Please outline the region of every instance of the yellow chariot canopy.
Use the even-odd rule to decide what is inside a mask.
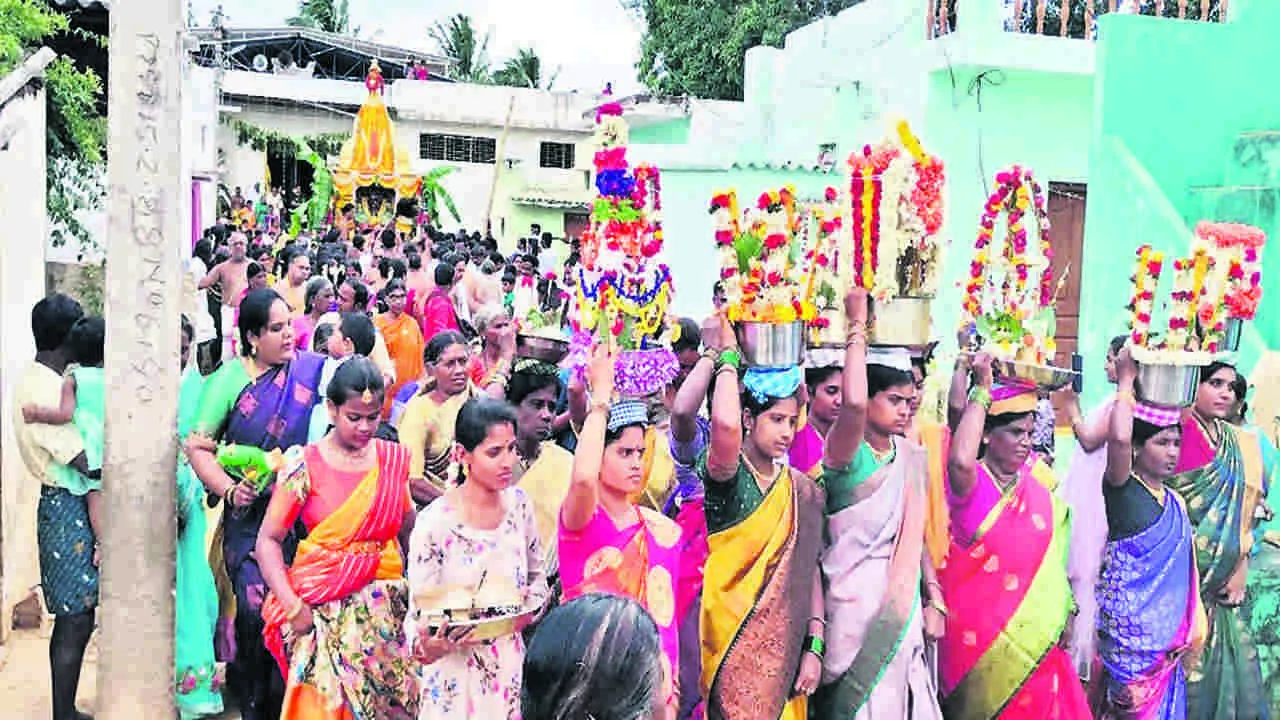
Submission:
[[[410,156],[407,150],[396,143],[393,125],[382,97],[385,86],[378,62],[373,61],[365,83],[369,93],[354,121],[352,137],[343,144],[333,178],[339,205],[352,202],[357,189],[376,185],[394,191],[398,198],[416,197],[421,188],[421,178],[409,171]]]

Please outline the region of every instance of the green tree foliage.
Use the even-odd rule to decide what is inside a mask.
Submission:
[[[449,74],[452,79],[464,82],[479,83],[491,83],[490,61],[488,55],[489,33],[481,35],[477,32],[469,15],[458,13],[447,20],[436,22],[429,31],[430,38],[436,43],[442,54],[454,60]]]
[[[742,100],[744,57],[747,50],[758,45],[782,46],[787,34],[827,14],[834,14],[864,0],[643,0],[647,29],[643,39],[638,67],[643,82],[654,92],[666,95],[686,95],[716,99]]]
[[[350,25],[349,0],[300,0],[297,15],[287,19],[285,23],[291,26],[308,28],[336,34],[356,34],[359,30],[353,30]]]
[[[502,67],[493,73],[492,80],[495,84],[516,87],[552,89],[560,71],[558,67],[543,85],[541,60],[538,54],[532,48],[520,48],[516,56],[505,61]]]
[[[47,209],[53,229],[54,243],[60,244],[71,238],[90,242],[87,231],[78,220],[78,212],[99,208],[102,200],[101,175],[105,161],[106,146],[106,119],[98,111],[97,103],[103,90],[102,80],[91,69],[78,69],[72,59],[60,57],[47,67],[45,82],[48,107],[46,135],[47,151],[49,158],[47,176]],[[0,0],[0,76],[11,72],[49,38],[59,33],[70,32],[68,18],[40,0]]]

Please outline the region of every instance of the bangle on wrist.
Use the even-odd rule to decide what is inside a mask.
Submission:
[[[991,389],[983,386],[975,386],[968,392],[968,403],[981,406],[984,410],[989,410],[992,404]]]
[[[811,653],[821,660],[825,658],[825,642],[823,638],[815,635],[809,635],[806,639],[804,645],[805,652]]]
[[[305,602],[299,597],[296,603],[290,611],[287,616],[288,621],[292,622],[294,620],[300,615],[305,607]]]
[[[736,371],[742,363],[742,355],[736,350],[729,349],[721,352],[718,358],[718,362],[721,367],[733,367]]]
[[[223,493],[222,498],[230,507],[235,507],[235,503],[233,499],[235,491],[239,485],[239,481],[236,481],[231,483]]]

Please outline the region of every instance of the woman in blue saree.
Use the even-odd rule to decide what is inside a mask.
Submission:
[[[271,492],[269,487],[259,495],[250,484],[235,481],[217,464],[217,443],[246,445],[268,450],[306,444],[310,416],[317,399],[322,357],[308,352],[296,351],[289,307],[274,290],[262,289],[250,292],[241,304],[238,326],[242,356],[224,364],[206,380],[186,447],[192,468],[209,493],[228,503],[223,515],[222,544],[225,568],[235,594],[233,679],[236,683],[243,720],[278,719],[284,690],[283,680],[263,641],[261,607],[267,590],[256,560],[252,555]],[[297,541],[292,536],[284,541],[286,560],[291,560]]]
[[[1107,537],[1097,589],[1098,617],[1098,653],[1102,671],[1095,689],[1095,717],[1122,720],[1186,720],[1186,665],[1190,662],[1208,630],[1199,593],[1192,528],[1181,499],[1164,485],[1177,467],[1181,445],[1181,412],[1135,403],[1133,390],[1137,368],[1125,348],[1117,359],[1119,388],[1109,422],[1102,492],[1106,511]]]
[[[1176,476],[1167,484],[1185,500],[1195,539],[1201,597],[1209,617],[1209,633],[1204,651],[1188,674],[1188,717],[1192,720],[1266,720],[1271,716],[1263,701],[1259,657],[1250,635],[1244,631],[1239,608],[1244,598],[1250,555],[1255,547],[1256,519],[1267,491],[1259,436],[1225,422],[1239,400],[1235,386],[1238,375],[1234,367],[1216,361],[1202,370],[1194,406],[1182,421],[1182,448]]]

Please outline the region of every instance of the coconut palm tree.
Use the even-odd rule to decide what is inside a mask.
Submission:
[[[447,20],[438,22],[429,30],[430,37],[438,46],[442,54],[454,60],[449,74],[452,79],[472,83],[487,83],[491,81],[489,60],[487,50],[489,39],[488,33],[481,35],[477,33],[470,16],[459,12]]]
[[[542,70],[540,56],[531,48],[520,48],[516,56],[508,59],[499,70],[493,74],[493,81],[499,85],[530,88],[541,88],[549,90],[553,87],[560,71],[560,66],[556,68],[544,86],[542,82]]]
[[[286,25],[309,28],[337,34],[357,34],[359,29],[353,29],[350,24],[349,0],[300,0],[296,15],[286,20]]]

